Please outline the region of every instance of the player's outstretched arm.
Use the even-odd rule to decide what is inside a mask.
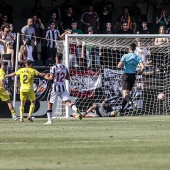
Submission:
[[[38,76],[42,76],[42,77],[46,75],[46,73],[38,73]]]
[[[125,64],[121,61],[119,62],[117,67],[120,68]]]
[[[17,74],[15,72],[8,75],[5,75],[5,78],[13,77]]]
[[[47,80],[54,80],[54,74],[47,74],[43,77]]]
[[[140,75],[143,74],[143,73],[145,69],[145,64],[144,66],[143,62],[140,62],[141,70],[139,73]]]

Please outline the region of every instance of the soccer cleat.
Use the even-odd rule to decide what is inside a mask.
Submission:
[[[13,116],[14,121],[15,120],[16,120],[20,119],[16,116]]]
[[[34,122],[33,121],[32,117],[27,117],[27,121],[28,119],[30,122]]]
[[[138,105],[135,103],[133,106],[133,115],[136,115],[138,110]]]
[[[47,122],[43,124],[47,125],[51,125],[52,123],[52,121],[47,121]]]
[[[20,122],[24,122],[24,119],[20,119]]]
[[[81,120],[82,119],[82,115],[78,109],[76,112],[76,113],[79,119]]]

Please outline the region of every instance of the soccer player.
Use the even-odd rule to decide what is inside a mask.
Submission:
[[[24,117],[24,108],[27,96],[31,103],[28,116],[27,119],[32,122],[33,122],[32,116],[31,118],[33,112],[35,108],[35,102],[36,98],[34,90],[33,85],[34,76],[43,76],[46,74],[44,73],[40,73],[36,70],[32,68],[33,64],[34,63],[30,60],[27,60],[26,63],[26,67],[19,69],[18,71],[5,76],[6,78],[15,76],[16,75],[20,77],[20,98],[21,102],[20,109],[20,122],[23,122],[24,120],[23,115]]]
[[[8,66],[8,62],[4,61],[2,63],[1,61],[0,76],[0,96],[1,100],[6,102],[7,103],[10,110],[12,114],[14,120],[17,120],[16,112],[12,104],[12,100],[11,102],[9,95],[11,95],[10,92],[9,93],[5,86],[5,80],[4,82],[5,78],[5,71],[7,70]]]
[[[129,46],[129,52],[128,54],[124,54],[121,59],[119,63],[118,64],[118,68],[122,68],[120,67],[124,66],[124,72],[122,76],[122,92],[123,98],[122,103],[122,107],[119,112],[121,114],[123,110],[127,103],[131,105],[136,111],[137,107],[137,104],[134,104],[132,100],[130,95],[130,91],[131,91],[134,85],[136,78],[136,69],[138,65],[138,63],[141,67],[141,71],[138,73],[141,74],[144,72],[145,68],[145,66],[142,61],[140,57],[135,54],[134,52],[136,48],[136,44],[132,43]]]
[[[104,100],[100,106],[100,104],[96,104],[90,107],[83,115],[83,117],[88,117],[88,113],[91,112],[96,112],[94,113],[98,116],[96,117],[114,117],[116,116],[114,111],[111,105],[110,106],[110,102],[116,98],[118,98],[116,97],[118,96],[107,99]]]
[[[50,93],[49,92],[48,101],[47,115],[48,121],[44,124],[52,124],[52,118],[51,120],[52,114],[52,107],[57,97],[60,96],[60,98],[63,100],[61,101],[65,101],[66,105],[74,110],[77,114],[80,120],[82,119],[82,116],[80,112],[77,108],[76,105],[71,103],[69,94],[67,90],[66,91],[65,80],[70,80],[70,76],[68,70],[66,66],[62,64],[62,60],[63,56],[62,53],[57,53],[56,56],[55,61],[56,59],[56,65],[52,66],[50,70],[50,74],[49,75],[45,75],[45,79],[50,80],[54,81],[53,82]]]

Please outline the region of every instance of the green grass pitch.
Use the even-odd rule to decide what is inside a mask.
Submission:
[[[74,119],[54,119],[52,125],[44,125],[47,119],[35,118],[33,123],[29,122],[25,119],[23,123],[9,119],[0,119],[0,170],[170,170],[170,116],[131,116],[127,117],[105,118],[86,118],[82,120]]]

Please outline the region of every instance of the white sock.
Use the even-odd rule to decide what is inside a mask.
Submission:
[[[75,104],[72,104],[71,106],[72,110],[74,110],[76,112],[78,110]]]
[[[48,121],[51,121],[52,119],[52,111],[47,111],[47,115]]]

